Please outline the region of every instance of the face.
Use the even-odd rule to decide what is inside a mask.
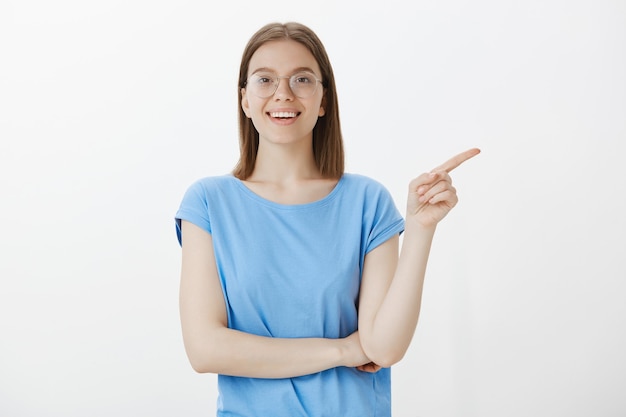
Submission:
[[[288,77],[305,70],[313,74],[321,81],[321,71],[313,55],[301,44],[293,40],[270,41],[258,48],[251,58],[249,65],[248,78],[256,74],[274,73],[281,78],[274,94],[265,98],[258,97],[248,88],[242,89],[242,108],[247,117],[251,119],[260,136],[260,141],[269,141],[277,143],[290,143],[295,141],[312,140],[312,131],[319,117],[323,116],[325,112],[323,105],[324,90],[320,82],[311,96],[304,98],[298,97],[291,88]]]

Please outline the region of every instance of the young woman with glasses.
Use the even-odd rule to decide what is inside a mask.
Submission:
[[[398,212],[387,189],[368,177],[344,172],[344,156],[334,75],[324,47],[314,32],[299,23],[268,24],[253,35],[243,53],[239,78],[240,159],[232,173],[200,179],[189,187],[175,216],[178,237],[182,247],[180,310],[184,343],[191,365],[197,372],[218,374],[218,416],[302,417],[327,416],[345,417],[390,416],[390,367],[402,358],[410,344],[418,319],[426,264],[436,225],[458,201],[448,172],[480,151],[474,149],[464,152],[434,170],[411,181],[405,218]],[[399,250],[399,234],[404,232],[403,243]]]

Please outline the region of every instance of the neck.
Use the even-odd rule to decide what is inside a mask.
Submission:
[[[283,182],[306,179],[316,179],[321,177],[319,170],[315,162],[311,141],[303,141],[303,142],[287,144],[277,144],[264,142],[260,142],[256,160],[254,170],[249,180],[256,181]]]

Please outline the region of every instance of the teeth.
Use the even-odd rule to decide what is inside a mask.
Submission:
[[[271,112],[270,115],[275,118],[291,118],[296,117],[297,114],[294,112]]]

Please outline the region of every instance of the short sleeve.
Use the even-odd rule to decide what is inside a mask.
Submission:
[[[374,193],[368,200],[368,206],[366,209],[366,217],[368,220],[369,231],[365,245],[365,254],[366,254],[395,235],[403,233],[404,227],[404,220],[397,208],[388,190],[380,184]]]
[[[175,215],[175,222],[178,241],[182,246],[182,220],[187,220],[211,234],[211,227],[206,189],[200,179],[192,184],[185,193],[178,209]]]

